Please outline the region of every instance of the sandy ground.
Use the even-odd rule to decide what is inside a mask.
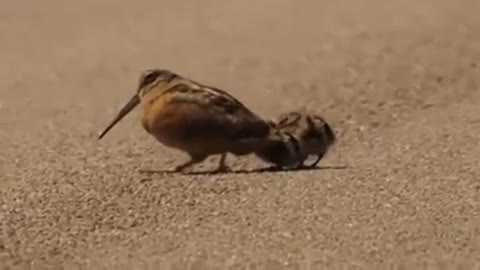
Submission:
[[[479,0],[399,0],[385,1],[307,0],[209,1],[118,1],[104,0],[62,1],[58,0],[36,1],[6,1],[0,9],[0,204],[0,269],[422,269],[480,269],[480,31]],[[194,79],[229,91],[266,119],[290,110],[305,107],[326,117],[338,133],[345,132],[338,144],[321,163],[322,170],[269,173],[235,173],[216,175],[143,174],[138,170],[167,170],[186,159],[186,155],[160,145],[141,128],[138,109],[101,140],[95,138],[122,105],[133,95],[140,71],[153,67],[168,68]],[[266,165],[253,157],[237,158],[227,158],[234,170],[262,168]],[[216,156],[196,169],[202,172],[215,168]]]

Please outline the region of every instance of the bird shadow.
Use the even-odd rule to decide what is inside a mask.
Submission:
[[[289,169],[280,168],[276,167],[268,167],[253,169],[248,169],[250,170],[245,169],[225,171],[204,171],[184,172],[180,172],[172,170],[139,170],[140,173],[149,175],[156,174],[165,174],[169,175],[173,174],[182,175],[208,175],[231,174],[245,174],[268,173],[295,172],[302,171],[307,171],[330,170],[341,170],[348,169],[350,166],[318,166],[314,167],[304,167]]]

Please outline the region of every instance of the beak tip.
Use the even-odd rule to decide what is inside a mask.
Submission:
[[[99,134],[97,138],[99,140],[100,140],[104,137],[105,133],[103,132]]]
[[[132,110],[140,103],[139,95],[135,95],[122,109],[112,122],[107,126],[105,130],[99,134],[98,139],[99,140],[101,140],[111,129],[115,125],[125,116]]]

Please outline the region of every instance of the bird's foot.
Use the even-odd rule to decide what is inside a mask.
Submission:
[[[233,170],[230,167],[224,164],[221,164],[212,172],[217,173],[225,173],[230,172]]]
[[[194,165],[199,163],[206,159],[208,157],[205,155],[198,155],[190,154],[190,160],[186,162],[175,167],[174,170],[176,172],[182,173],[186,173],[186,170]]]
[[[174,168],[174,172],[183,173],[184,173],[186,168],[188,167],[183,164],[181,165],[179,165]]]

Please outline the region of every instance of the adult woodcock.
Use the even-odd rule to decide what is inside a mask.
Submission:
[[[241,102],[227,92],[220,89],[202,84],[165,69],[148,69],[141,74],[136,92],[130,100],[120,111],[113,120],[99,136],[98,139],[103,138],[107,133],[112,128],[140,103],[143,107],[143,115],[141,121],[143,128],[159,142],[164,145],[187,153],[191,157],[188,161],[175,167],[175,171],[184,171],[194,165],[203,161],[211,155],[220,155],[219,167],[214,171],[229,171],[225,161],[228,152],[237,156],[247,155],[258,151],[267,144],[271,128],[269,124],[254,113]]]

